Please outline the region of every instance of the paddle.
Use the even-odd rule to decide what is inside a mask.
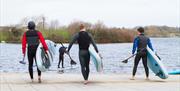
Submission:
[[[135,54],[133,54],[129,57],[122,61],[124,63],[128,63],[128,60],[136,55],[142,51],[146,49],[147,48],[144,48],[140,50],[140,51]]]
[[[18,62],[24,65],[26,65],[25,58],[25,57],[24,55],[22,61],[20,61]],[[33,65],[34,68],[36,65]]]
[[[19,61],[19,63],[24,64],[26,64],[25,60],[25,56],[24,54],[22,61]]]
[[[128,63],[128,60],[136,55],[137,53],[136,54],[132,54],[131,56],[121,62],[125,63]]]
[[[69,57],[71,61],[70,62],[71,65],[76,65],[77,64],[72,58],[69,53],[66,53]],[[59,43],[64,47],[65,47],[61,42]]]
[[[158,52],[155,52],[155,55],[159,58],[157,59],[161,60],[160,56],[156,53]]]

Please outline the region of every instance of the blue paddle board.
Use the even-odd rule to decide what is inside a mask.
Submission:
[[[147,55],[147,63],[148,67],[152,70],[153,73],[154,71],[155,75],[163,79],[167,79],[168,77],[168,73],[164,66],[162,62],[155,54],[148,46],[147,48],[147,52],[148,50]]]
[[[93,62],[95,66],[97,72],[102,72],[103,70],[103,63],[101,58],[95,50],[93,46],[91,44],[89,47],[89,51],[91,58],[91,59]]]
[[[180,75],[180,70],[173,70],[175,71],[171,71],[167,74],[174,75]]]

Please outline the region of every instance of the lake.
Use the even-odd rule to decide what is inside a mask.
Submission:
[[[134,62],[134,58],[130,59],[128,63],[126,64],[122,63],[121,61],[125,59],[131,55],[132,45],[132,43],[112,43],[108,44],[99,44],[97,45],[100,52],[103,57],[104,71],[104,73],[110,73],[125,74],[123,73],[131,74],[132,70],[133,62]],[[164,65],[167,69],[169,71],[180,69],[180,38],[151,38],[151,41],[155,50],[161,58]],[[22,59],[21,44],[15,44],[5,43],[1,43],[0,46],[0,72],[28,72],[28,65],[23,65],[18,62]],[[70,51],[70,53],[73,59],[78,63],[77,66],[73,67],[73,69],[70,69],[70,63],[69,65],[70,60],[66,54],[65,57],[65,62],[64,64],[66,68],[65,72],[68,73],[80,73],[80,66],[78,58],[78,45],[75,44]],[[56,72],[57,70],[58,56],[58,49],[57,47],[57,52],[55,56],[55,59],[49,72]],[[137,74],[144,74],[144,69],[142,63],[142,61],[140,61],[137,72]],[[90,70],[92,73],[96,73],[96,71],[93,62],[90,62]],[[36,66],[34,66],[34,71],[36,71]],[[66,47],[69,44],[65,44]],[[27,58],[24,60],[27,61]],[[150,73],[151,74],[152,74],[151,70]]]

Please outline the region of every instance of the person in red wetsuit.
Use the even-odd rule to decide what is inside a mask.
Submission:
[[[46,53],[47,53],[48,48],[46,44],[42,34],[39,31],[35,30],[36,25],[35,24],[33,21],[29,21],[31,22],[28,22],[28,26],[26,27],[28,27],[28,31],[27,31],[23,34],[22,43],[22,52],[25,57],[26,49],[26,43],[27,45],[27,54],[29,65],[28,70],[29,68],[30,79],[31,77],[32,83],[33,81],[33,60],[34,58],[36,62],[36,51],[39,44],[41,42]],[[38,82],[41,83],[41,72],[37,67],[38,75]]]

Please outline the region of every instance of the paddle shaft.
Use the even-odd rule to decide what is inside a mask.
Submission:
[[[139,53],[140,52],[144,50],[145,48],[141,49],[140,51],[136,53],[131,55],[131,56],[121,62],[127,63],[129,59],[133,57]]]
[[[124,60],[128,60],[136,55],[137,53],[136,54],[132,54],[131,56]]]
[[[74,61],[71,57],[69,53],[67,53],[67,54],[72,61]],[[61,41],[60,44],[64,47],[65,47],[62,43]]]
[[[23,61],[25,60],[25,55],[24,54],[22,62]]]

